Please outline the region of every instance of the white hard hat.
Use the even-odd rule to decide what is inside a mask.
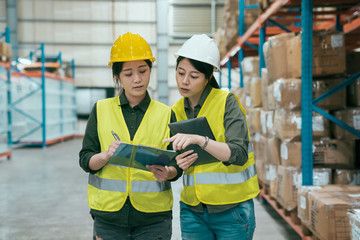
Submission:
[[[210,64],[214,67],[214,71],[219,72],[220,70],[219,64],[220,60],[220,55],[219,50],[214,40],[210,38],[204,34],[199,35],[194,35],[184,43],[180,49],[175,53],[175,57],[177,58],[180,56],[191,59]]]

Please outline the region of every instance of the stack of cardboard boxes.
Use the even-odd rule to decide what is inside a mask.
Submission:
[[[258,68],[258,59],[253,57],[243,59],[242,68],[244,73],[245,101],[249,126],[251,134],[259,180],[267,193],[278,202],[281,207],[292,213],[299,211],[299,218],[311,231],[321,239],[343,239],[334,236],[339,236],[340,230],[333,234],[326,234],[322,232],[324,226],[330,227],[332,223],[326,223],[318,219],[324,217],[333,218],[331,214],[335,214],[330,208],[340,208],[334,211],[347,219],[346,210],[354,205],[359,196],[353,196],[351,191],[360,193],[360,187],[355,187],[348,190],[343,198],[334,193],[324,193],[318,198],[314,191],[308,191],[304,196],[299,193],[302,191],[301,122],[301,34],[288,33],[270,37],[264,45],[264,53],[266,68],[261,70],[261,79],[257,78],[256,71],[246,71],[246,69]],[[360,172],[357,159],[355,136],[336,126],[323,116],[313,112],[313,181],[315,188],[324,189],[330,184],[360,185]],[[331,30],[313,32],[313,98],[317,98],[346,79],[346,68],[344,41],[344,34]],[[347,89],[342,89],[319,103],[317,106],[342,120],[356,129],[360,129],[360,87],[360,79]],[[312,204],[299,205],[298,191],[300,196]],[[301,211],[315,218],[311,219],[301,216]],[[318,208],[322,203],[325,207],[324,212],[319,213]],[[354,66],[355,70],[360,71],[359,66]],[[349,91],[353,91],[348,96],[348,102],[346,96]],[[330,231],[337,231],[334,227]],[[322,223],[316,226],[317,221]],[[321,202],[316,201],[321,198]]]

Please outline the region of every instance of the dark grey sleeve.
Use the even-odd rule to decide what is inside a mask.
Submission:
[[[79,153],[79,164],[82,169],[86,172],[95,173],[100,170],[94,171],[89,168],[89,163],[90,159],[92,156],[101,152],[101,148],[98,136],[97,127],[97,123],[96,104],[94,104],[88,120],[83,140],[82,147],[82,148]]]
[[[226,141],[231,151],[231,155],[229,161],[223,163],[226,165],[232,164],[242,166],[247,162],[248,158],[248,147],[249,145],[248,128],[245,114],[241,110],[235,95],[230,93],[227,98],[225,108],[224,121],[225,135]]]

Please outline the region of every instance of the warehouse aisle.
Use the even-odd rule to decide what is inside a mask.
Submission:
[[[78,155],[81,145],[81,139],[75,139],[49,146],[44,149],[27,147],[13,149],[11,161],[0,158],[0,240],[63,240],[67,239],[90,240],[92,235],[92,221],[87,204],[86,197],[87,174],[78,165]],[[277,214],[270,206],[261,204],[257,199],[255,201],[257,224],[254,240],[296,240],[300,238]],[[178,181],[173,184],[174,198],[173,240],[180,240],[180,233],[178,204],[182,181]]]

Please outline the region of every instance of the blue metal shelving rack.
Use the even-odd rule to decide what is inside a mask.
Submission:
[[[7,101],[8,105],[7,110],[8,128],[7,132],[8,140],[8,145],[9,151],[5,153],[4,153],[7,157],[9,160],[11,156],[11,146],[12,142],[11,137],[11,127],[10,129],[11,123],[11,111],[9,107],[11,102],[11,91],[10,87],[11,81],[11,74],[10,69],[11,68],[7,69]],[[6,27],[4,32],[0,33],[0,39],[4,37],[7,44],[10,44],[10,32],[9,27]]]
[[[29,58],[31,59],[36,53],[40,52],[41,66],[41,78],[40,82],[34,79],[34,78],[22,73],[13,67],[12,66],[8,72],[8,84],[9,88],[8,95],[8,102],[9,106],[8,111],[9,129],[8,136],[9,145],[19,144],[39,146],[45,148],[48,142],[46,136],[47,136],[46,101],[46,89],[45,58],[46,60],[45,51],[45,45],[41,42],[40,47],[12,46],[13,49],[19,49],[30,50]],[[15,101],[12,100],[11,93],[11,77],[14,72],[37,86],[25,95],[19,98]],[[37,119],[30,114],[26,112],[17,105],[19,104],[40,91],[41,91],[41,120]],[[13,124],[12,111],[19,113],[27,119],[36,124],[36,126],[19,136],[15,139],[13,135],[13,130],[12,126]],[[64,83],[60,80],[60,104],[61,106],[59,110],[60,121],[60,132],[63,133],[66,122],[63,118],[64,110],[62,106],[63,100]],[[41,128],[42,141],[23,141],[23,139],[31,135]],[[73,109],[74,115],[76,118],[76,111],[75,86],[73,85],[71,90],[73,91],[72,102],[71,104]],[[75,76],[75,62],[73,58],[71,62],[73,80]],[[72,127],[74,128],[74,134],[75,136],[76,123],[76,119],[68,120],[67,121],[72,123]],[[62,53],[60,52],[57,57],[59,61],[60,65],[62,65]],[[60,140],[64,139],[69,136],[61,136]],[[8,37],[6,42],[10,43],[10,38]],[[8,27],[6,33],[10,36]]]
[[[360,132],[336,118],[327,112],[316,106],[321,101],[340,90],[356,81],[360,76],[360,72],[355,74],[347,79],[337,86],[315,99],[312,99],[312,58],[313,20],[313,0],[302,0],[301,3],[302,51],[302,98],[302,134],[302,185],[313,185],[313,162],[312,147],[313,143],[312,122],[312,112],[314,111],[322,115],[331,121],[360,138]],[[250,36],[256,29],[259,29],[259,42],[258,49],[260,65],[260,78],[261,76],[261,68],[265,67],[263,51],[263,45],[265,41],[266,33],[266,20],[277,26],[286,32],[291,32],[289,30],[278,23],[268,18],[280,8],[286,1],[280,0],[275,0],[271,7],[273,8],[270,12],[266,12],[258,19],[262,20],[261,25],[257,20],[248,31],[244,33],[244,16],[243,12],[246,7],[243,0],[239,0],[239,33],[240,37],[246,37],[241,43],[246,43],[246,38]],[[221,62],[221,65],[226,65],[229,72],[229,86],[231,86],[231,58],[233,58],[238,50],[239,65],[240,71],[242,76],[241,63],[244,56],[244,49],[238,44],[231,49]],[[339,22],[338,16],[335,27],[338,31],[342,29]],[[241,75],[240,87],[243,87]],[[221,74],[220,81],[221,83]]]

